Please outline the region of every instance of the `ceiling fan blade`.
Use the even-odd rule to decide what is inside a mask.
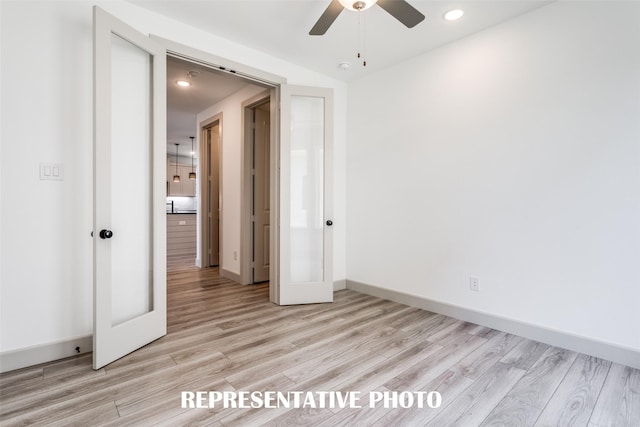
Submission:
[[[332,0],[332,1],[324,12],[310,31],[308,35],[321,35],[325,34],[328,29],[342,11],[344,8],[338,0]]]
[[[378,0],[377,4],[407,27],[412,28],[425,19],[424,15],[404,0]]]

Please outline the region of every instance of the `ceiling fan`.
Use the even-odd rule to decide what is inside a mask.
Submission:
[[[309,33],[311,35],[324,35],[328,29],[344,8],[355,11],[362,11],[376,4],[398,20],[408,28],[412,28],[423,20],[426,17],[420,12],[404,0],[332,0],[327,8],[318,20]]]

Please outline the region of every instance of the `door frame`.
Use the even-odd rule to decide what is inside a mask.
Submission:
[[[202,121],[198,124],[198,160],[197,170],[200,186],[196,189],[196,193],[199,197],[198,222],[198,226],[200,233],[200,256],[197,263],[197,267],[209,267],[209,225],[208,216],[205,208],[209,203],[209,186],[208,179],[203,179],[210,163],[211,159],[211,154],[206,146],[208,141],[204,140],[202,137],[204,130],[218,123],[218,157],[219,161],[218,178],[218,198],[222,194],[223,166],[221,156],[223,141],[223,114],[219,113]],[[223,219],[221,207],[218,207],[219,212],[218,223],[219,221],[218,234],[219,266],[222,266],[223,254],[222,248],[223,236],[221,232],[223,225]]]
[[[264,86],[270,97],[271,123],[271,131],[272,141],[279,141],[280,135],[280,114],[279,110],[281,85],[287,84],[286,78],[235,62],[173,41],[150,33],[149,37],[164,47],[168,56],[172,56],[180,59],[224,72],[246,80],[250,83]],[[271,211],[270,220],[271,224],[279,224],[279,219],[280,188],[279,169],[280,147],[278,143],[272,143],[270,153],[270,207]],[[279,266],[280,262],[279,243],[279,227],[271,227],[270,238],[270,284],[269,289],[270,299],[273,303],[279,300]],[[245,241],[246,232],[242,234],[244,220],[241,224],[240,249],[240,276],[232,278],[243,284],[248,284],[243,275],[250,274],[250,264],[245,263],[246,250],[251,246],[246,246]],[[247,192],[247,181],[245,177],[246,169],[245,165],[246,155],[245,144],[241,142],[241,157],[242,161],[241,182],[241,216],[247,209],[243,201]],[[220,262],[222,263],[222,237],[221,248]],[[224,205],[220,208],[224,212]]]
[[[252,199],[253,193],[252,176],[253,146],[251,113],[258,105],[262,105],[268,100],[270,107],[270,131],[271,147],[276,140],[277,128],[273,112],[277,109],[274,103],[275,89],[266,90],[241,103],[242,111],[241,121],[243,125],[241,139],[243,141],[242,154],[241,201],[241,243],[240,252],[242,256],[240,267],[240,283],[244,285],[253,283],[252,265],[253,259],[254,243],[252,237]],[[274,178],[273,169],[277,168],[277,161],[270,157],[270,192],[274,192]],[[274,249],[270,244],[270,268],[276,260],[272,256]],[[270,234],[270,242],[274,237],[273,228]],[[270,198],[270,209],[274,201]],[[270,220],[274,220],[273,215]]]
[[[290,275],[285,271],[285,283],[282,283],[281,268],[287,268],[290,262],[288,259],[290,242],[284,242],[285,247],[281,247],[280,236],[288,236],[288,231],[283,231],[281,220],[284,221],[284,227],[289,227],[289,209],[281,204],[283,200],[289,201],[289,188],[283,188],[280,179],[289,166],[289,152],[285,153],[287,157],[283,158],[283,149],[289,150],[290,138],[290,131],[288,123],[291,119],[290,101],[296,96],[305,96],[325,98],[324,108],[326,121],[323,126],[325,138],[330,138],[328,146],[323,150],[325,159],[332,159],[333,121],[334,117],[333,106],[333,90],[328,88],[289,86],[286,78],[253,68],[152,34],[148,36],[166,49],[166,54],[236,76],[268,89],[271,95],[271,119],[276,123],[274,144],[271,144],[270,155],[271,172],[270,193],[271,206],[270,219],[272,226],[270,232],[270,252],[269,297],[271,301],[279,305],[290,304],[329,302],[333,300],[333,282],[331,268],[325,269],[322,282],[312,283],[315,287],[310,295],[302,294],[295,284],[289,283]],[[332,249],[331,233],[324,232],[324,239],[330,239],[324,242],[324,261],[330,260]],[[330,196],[323,210],[327,226],[331,226],[332,206]],[[331,190],[331,170],[327,170],[325,165],[325,178],[324,194]],[[245,155],[241,152],[241,169],[245,169],[244,164]],[[240,254],[241,265],[246,263],[241,262],[244,254]],[[331,295],[325,285],[330,285]],[[241,140],[240,145],[244,152],[244,145]],[[241,182],[245,171],[241,170]],[[286,185],[289,179],[283,176]],[[285,286],[287,292],[281,292]],[[287,105],[282,105],[284,99]],[[288,263],[283,264],[285,258]],[[289,295],[293,290],[297,292]],[[284,248],[284,254],[280,253]]]

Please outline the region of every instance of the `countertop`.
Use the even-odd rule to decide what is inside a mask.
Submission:
[[[169,215],[184,214],[195,214],[198,212],[194,210],[177,210],[179,211],[171,212],[167,211],[166,213]]]

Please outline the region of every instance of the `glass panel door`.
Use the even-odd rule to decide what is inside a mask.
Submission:
[[[110,252],[112,279],[112,325],[116,325],[149,312],[153,307],[153,274],[152,186],[153,182],[151,126],[152,118],[151,93],[152,55],[117,35],[111,34],[111,76],[112,80],[111,107],[111,207],[111,230],[115,234],[105,246],[105,255]]]
[[[324,98],[293,95],[291,99],[290,150],[290,249],[290,281],[297,283],[320,282],[324,279],[324,171]]]
[[[165,210],[166,148],[166,54],[162,47],[102,10],[94,6],[94,231],[94,370],[99,368],[166,334],[166,219]]]
[[[275,301],[280,304],[295,304],[329,302],[333,300],[332,262],[332,238],[331,227],[333,223],[331,196],[332,124],[332,91],[328,89],[301,87],[282,85],[281,90],[281,117],[280,178],[281,182],[280,209],[280,281]]]

